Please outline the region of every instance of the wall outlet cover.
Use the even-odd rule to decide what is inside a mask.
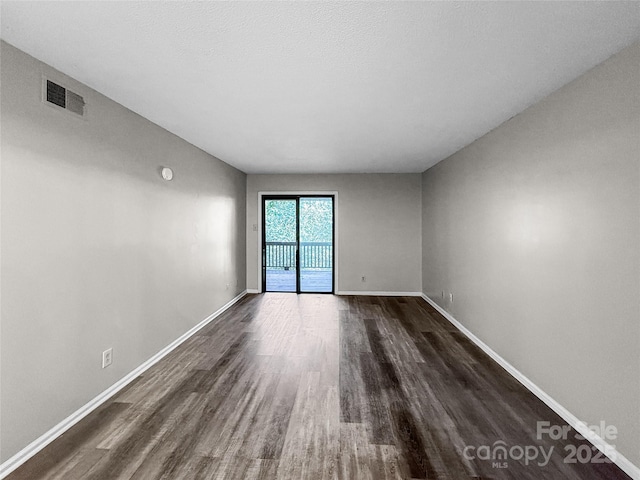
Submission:
[[[103,369],[107,367],[112,364],[113,356],[113,350],[114,349],[110,348],[102,352],[102,367]]]

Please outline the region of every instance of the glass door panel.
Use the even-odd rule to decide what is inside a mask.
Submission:
[[[333,202],[333,197],[299,197],[299,246],[300,292],[328,293],[333,292],[333,218],[334,213]]]
[[[264,199],[264,206],[263,280],[266,292],[297,292],[297,275],[297,255],[298,217],[297,198],[291,199]]]

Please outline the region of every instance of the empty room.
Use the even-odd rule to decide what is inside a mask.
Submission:
[[[408,479],[441,480],[640,480],[640,1],[10,1],[0,0],[0,480]]]

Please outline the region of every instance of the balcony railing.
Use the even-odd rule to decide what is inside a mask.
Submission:
[[[333,247],[331,242],[300,242],[300,269],[328,269],[333,268]],[[285,268],[283,269],[295,268],[296,246],[296,242],[266,242],[265,256],[266,268]]]

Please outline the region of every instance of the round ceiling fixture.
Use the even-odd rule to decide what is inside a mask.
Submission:
[[[167,167],[163,167],[161,173],[164,180],[168,181],[172,180],[173,176],[173,172],[171,168]]]

